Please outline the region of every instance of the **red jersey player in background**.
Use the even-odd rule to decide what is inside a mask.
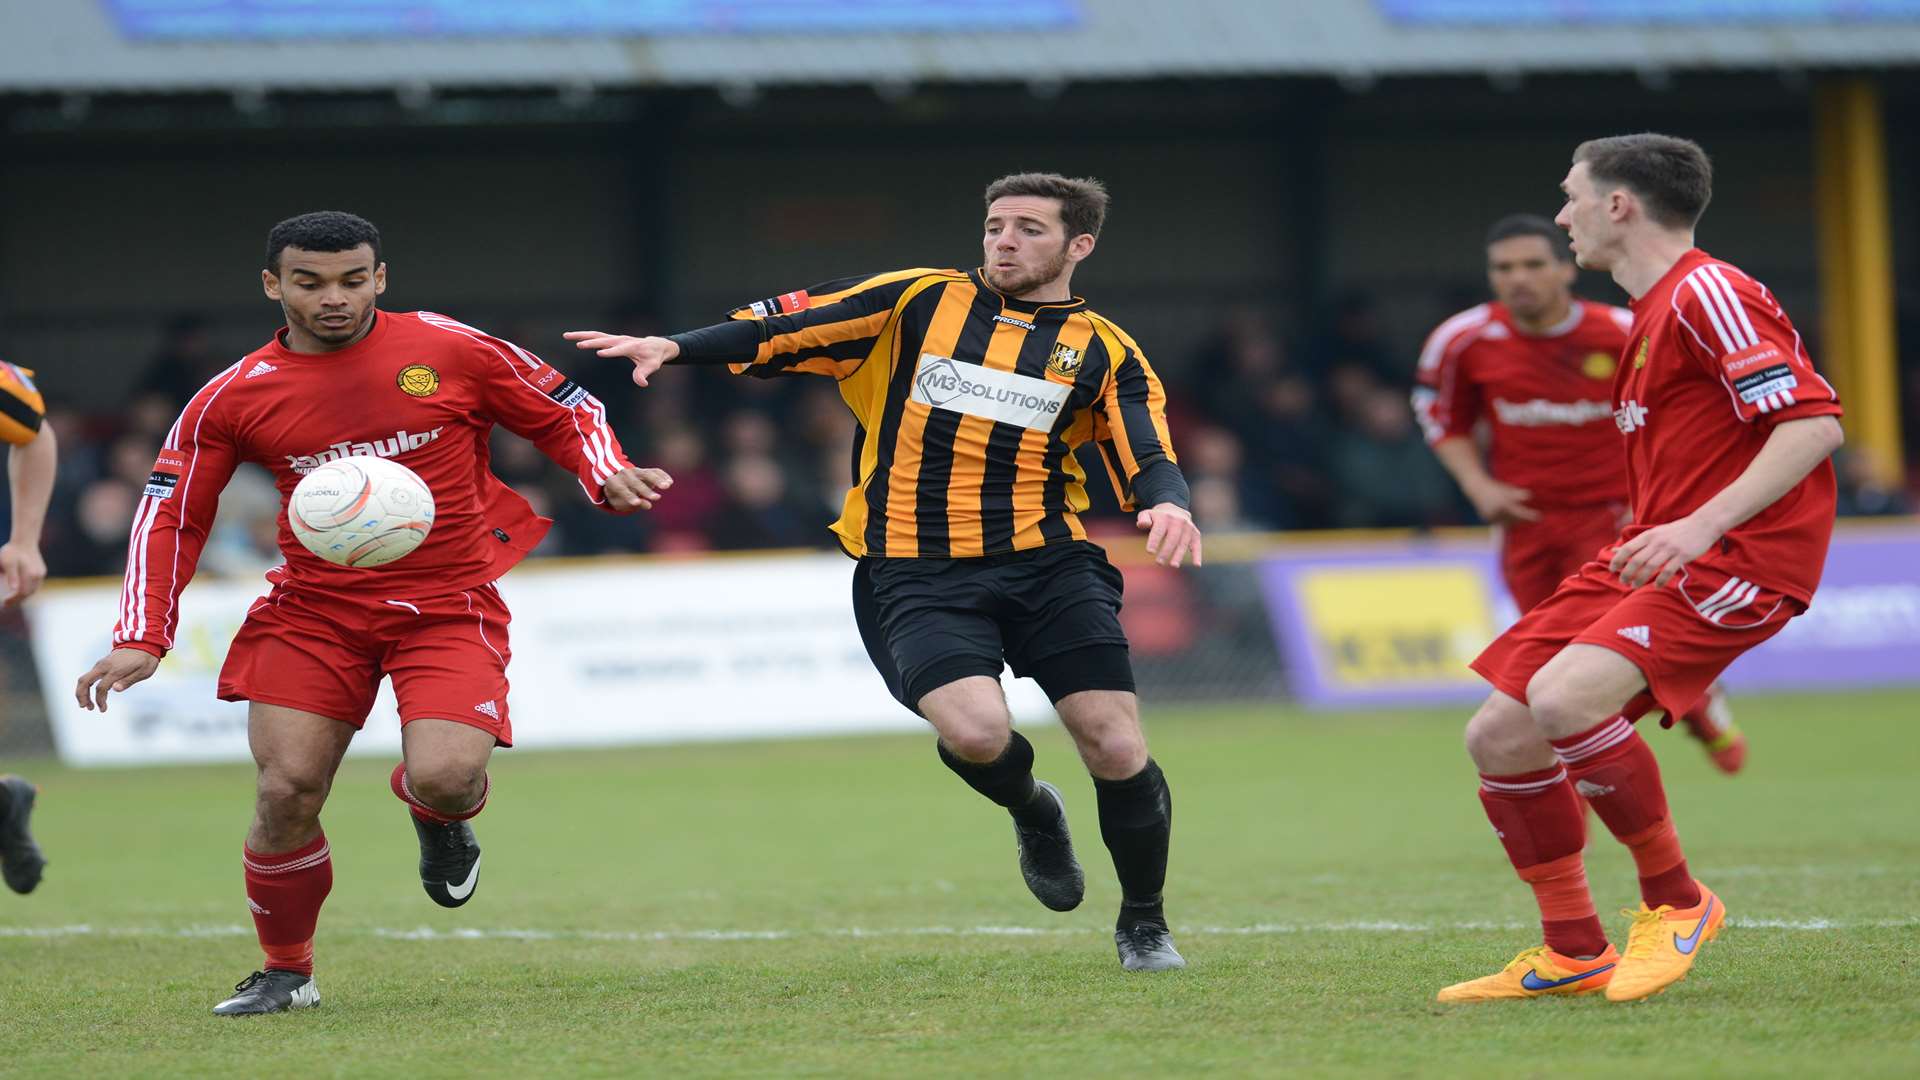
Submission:
[[[149,678],[174,641],[180,592],[191,577],[226,482],[243,460],[267,466],[284,498],[320,462],[357,454],[391,457],[418,472],[435,497],[436,522],[419,549],[384,567],[349,568],[321,560],[293,538],[282,509],[278,543],[287,560],[267,574],[273,588],[252,606],[230,649],[218,681],[220,699],[250,701],[247,732],[258,767],[257,802],[243,852],[246,897],[267,960],[213,1011],[225,1015],[276,1012],[318,1004],[313,975],[313,932],[332,879],[329,848],[318,818],[339,761],[370,710],[380,678],[391,675],[399,705],[404,758],[390,778],[419,835],[423,887],[443,907],[463,905],[476,888],[480,853],[468,821],[484,807],[489,789],[486,766],[494,745],[509,746],[507,610],[493,583],[539,541],[551,524],[489,471],[488,437],[496,423],[522,436],[577,476],[587,499],[616,513],[650,507],[671,481],[664,473],[630,465],[594,397],[535,356],[442,315],[377,311],[388,278],[375,226],[351,214],[318,211],[280,222],[269,234],[263,291],[284,308],[286,328],[200,389],[169,432],[136,515],[113,650],[78,680],[81,707],[106,709],[108,694]]]
[[[0,548],[0,606],[11,609],[39,589],[46,575],[46,566],[38,545],[55,481],[58,450],[53,429],[44,422],[45,405],[31,372],[0,360],[0,441],[8,445],[7,469],[11,536]],[[38,789],[23,777],[0,775],[0,875],[14,892],[26,894],[38,886],[46,861],[28,828]]]
[[[1522,614],[1538,604],[1616,537],[1626,520],[1627,485],[1619,434],[1613,422],[1611,389],[1633,315],[1629,310],[1578,299],[1571,291],[1577,274],[1565,235],[1550,220],[1519,213],[1502,219],[1489,230],[1486,247],[1488,279],[1496,300],[1454,315],[1432,331],[1421,354],[1412,402],[1429,444],[1483,518],[1498,529],[1502,575],[1510,595]],[[1746,737],[1734,727],[1718,683],[1680,717],[1722,772],[1736,773],[1746,758]],[[1489,436],[1485,463],[1475,433],[1483,421]]]
[[[1623,435],[1632,521],[1616,540],[1493,643],[1472,665],[1495,689],[1466,727],[1467,746],[1481,776],[1480,800],[1512,863],[1540,904],[1545,943],[1523,951],[1500,972],[1441,990],[1442,1002],[1604,992],[1610,1001],[1642,1000],[1684,977],[1726,918],[1719,897],[1691,876],[1669,811],[1655,756],[1627,719],[1647,699],[1671,711],[1697,700],[1725,667],[1807,608],[1823,569],[1835,515],[1836,485],[1829,456],[1842,442],[1837,396],[1812,365],[1801,338],[1772,293],[1740,270],[1694,247],[1694,228],[1711,195],[1711,166],[1702,148],[1682,138],[1645,134],[1588,141],[1575,150],[1559,217],[1580,266],[1607,271],[1632,299],[1634,319],[1613,390],[1615,423]],[[1607,941],[1585,878],[1582,796],[1634,858],[1642,897],[1622,953]]]

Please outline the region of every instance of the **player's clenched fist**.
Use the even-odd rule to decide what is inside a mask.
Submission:
[[[565,332],[562,336],[584,350],[594,350],[601,357],[622,357],[634,362],[632,377],[637,386],[648,386],[648,377],[680,352],[679,345],[666,337],[637,337],[609,334],[601,331],[582,330]]]
[[[610,476],[602,490],[614,511],[625,513],[643,509],[651,509],[673,482],[669,474],[660,469],[630,466]]]
[[[109,691],[122,691],[148,678],[158,669],[159,658],[142,650],[130,648],[117,648],[101,659],[79,679],[76,689],[76,698],[81,708],[106,712]]]

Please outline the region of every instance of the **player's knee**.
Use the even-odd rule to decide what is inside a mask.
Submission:
[[[1085,763],[1094,775],[1106,778],[1123,778],[1133,775],[1146,765],[1148,751],[1144,734],[1131,716],[1117,712],[1110,716],[1083,718],[1073,731],[1076,744]]]
[[[1515,703],[1489,701],[1468,721],[1465,731],[1465,742],[1471,759],[1484,771],[1507,771],[1511,762],[1535,750],[1540,743],[1541,738],[1526,708]]]
[[[281,824],[296,824],[317,818],[326,798],[329,786],[328,778],[322,771],[281,768],[264,768],[259,775],[257,785],[257,800],[261,819]]]
[[[951,753],[965,761],[978,763],[993,762],[1004,752],[1010,739],[1010,725],[1000,718],[983,716],[961,716],[949,718],[938,726],[942,741]]]
[[[431,806],[439,808],[461,809],[472,804],[479,794],[484,784],[485,769],[483,765],[465,762],[444,760],[417,766],[411,764],[407,766],[407,784],[417,798]]]
[[[1534,724],[1541,733],[1550,738],[1560,737],[1586,730],[1606,717],[1591,715],[1594,711],[1576,686],[1563,677],[1542,673],[1535,676],[1528,685],[1528,700]]]

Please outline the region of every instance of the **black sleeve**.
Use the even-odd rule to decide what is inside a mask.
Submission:
[[[680,347],[680,354],[670,363],[703,365],[740,364],[753,362],[764,337],[761,322],[753,320],[736,320],[668,336]]]
[[[1190,490],[1178,465],[1169,459],[1163,458],[1150,464],[1135,477],[1133,484],[1136,507],[1147,509],[1164,502],[1170,502],[1184,509],[1190,510]]]

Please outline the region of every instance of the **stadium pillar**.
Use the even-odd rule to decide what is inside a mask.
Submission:
[[[1895,342],[1892,261],[1884,118],[1879,85],[1863,76],[1844,76],[1822,81],[1815,92],[1815,192],[1818,220],[1823,339],[1822,365],[1831,372],[1846,409],[1844,421],[1853,451],[1870,463],[1875,479],[1893,486],[1904,485],[1899,380]]]

